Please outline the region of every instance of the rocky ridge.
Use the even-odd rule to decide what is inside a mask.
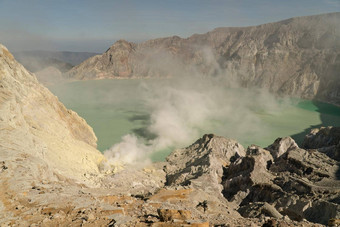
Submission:
[[[264,149],[254,145],[244,149],[237,141],[213,135],[205,135],[187,148],[177,149],[170,154],[165,162],[154,163],[139,170],[130,166],[119,172],[115,173],[108,171],[101,173],[103,157],[95,148],[96,138],[91,128],[75,113],[67,109],[44,87],[38,83],[34,75],[26,71],[13,57],[4,46],[0,46],[0,177],[0,224],[6,226],[56,226],[61,225],[84,226],[319,226],[340,222],[340,193],[339,162],[337,158],[339,143],[339,128],[323,128],[312,131],[306,138],[304,147],[299,148],[291,137],[279,138],[270,146]]]
[[[26,158],[38,161],[39,158],[44,163],[39,171],[44,172],[44,168],[50,167],[52,172],[56,171],[55,175],[61,174],[78,180],[82,182],[87,182],[85,175],[87,174],[98,173],[98,165],[103,159],[102,154],[96,150],[96,143],[97,139],[91,127],[87,125],[84,119],[80,118],[77,113],[67,109],[48,89],[39,84],[34,74],[29,73],[23,66],[18,63],[5,47],[0,45],[0,124],[1,130],[0,137],[0,141],[2,160],[11,159],[17,156],[21,161],[26,162]]]
[[[137,77],[164,77],[187,74],[198,74],[227,77],[245,87],[259,87],[266,88],[272,92],[281,94],[310,99],[316,98],[323,101],[340,104],[340,84],[338,75],[340,63],[339,53],[340,49],[340,12],[320,15],[292,18],[287,20],[252,27],[234,28],[219,28],[204,34],[197,34],[185,39],[176,36],[151,40],[138,44],[120,40],[111,46],[105,53],[90,58],[69,71],[66,76],[73,79],[130,78]]]

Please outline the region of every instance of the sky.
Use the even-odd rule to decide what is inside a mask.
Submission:
[[[0,0],[0,43],[4,44],[11,51],[40,50],[65,51],[103,52],[117,40],[122,39],[134,42],[141,42],[149,39],[177,35],[184,38],[196,33],[205,33],[217,27],[232,27],[257,25],[287,19],[293,17],[320,14],[340,11],[340,0]]]

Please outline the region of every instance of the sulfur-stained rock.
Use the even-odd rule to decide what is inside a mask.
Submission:
[[[333,218],[328,221],[328,226],[333,226],[331,227],[335,226],[339,226],[340,224],[340,219],[337,219]]]
[[[127,166],[126,168],[102,180],[102,184],[106,187],[110,187],[115,188],[116,193],[123,194],[131,194],[143,197],[147,197],[147,195],[152,194],[156,191],[163,187],[166,181],[166,175],[163,169],[164,163],[154,163],[156,164],[151,164],[146,167],[148,168],[141,169]]]
[[[185,220],[190,220],[191,218],[191,212],[187,210],[183,210],[165,209],[158,209],[157,211],[161,221],[167,222],[169,221],[180,220],[184,221]]]
[[[103,160],[103,156],[96,148],[96,143],[97,139],[91,127],[76,113],[68,109],[46,88],[39,84],[34,74],[30,73],[21,65],[16,61],[6,48],[0,44],[0,123],[1,131],[0,135],[1,153],[13,156],[21,154],[27,154],[41,160],[42,166],[46,163],[55,172],[85,183],[93,183],[85,175],[98,174],[98,164]],[[3,161],[9,157],[2,157]],[[31,173],[35,175],[39,175],[39,173]]]

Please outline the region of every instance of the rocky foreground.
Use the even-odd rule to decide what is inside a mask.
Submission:
[[[67,109],[44,87],[38,83],[36,77],[19,64],[15,60],[5,47],[0,45],[0,220],[1,226],[319,226],[323,224],[339,224],[340,212],[340,128],[323,128],[314,130],[306,137],[303,147],[299,148],[291,137],[278,138],[272,145],[264,149],[254,145],[245,149],[237,141],[213,135],[205,135],[189,147],[176,150],[169,155],[165,162],[155,163],[142,169],[127,166],[124,170],[114,173],[111,169],[104,168],[107,164],[105,159],[96,148],[96,138],[91,128],[75,113]]]
[[[188,148],[175,150],[164,163],[157,163],[139,170],[128,168],[116,174],[110,174],[100,177],[100,184],[96,188],[77,183],[68,178],[29,177],[36,166],[26,158],[6,159],[1,163],[1,217],[1,223],[10,225],[53,226],[59,225],[86,226],[319,226],[319,224],[336,223],[340,217],[340,195],[339,162],[324,153],[326,148],[328,154],[339,154],[339,139],[335,145],[306,150],[298,147],[290,137],[277,139],[272,145],[265,149],[253,145],[245,150],[240,144],[233,140],[213,135],[205,135]],[[326,134],[329,140],[335,139],[340,128],[324,128],[314,135],[309,135],[308,140],[310,145]],[[22,167],[23,161],[27,165]]]
[[[218,28],[204,34],[196,34],[186,38],[181,38],[177,36],[150,40],[138,44],[121,40],[112,45],[105,53],[92,57],[71,69],[67,74],[68,78],[84,80],[91,79],[177,76],[201,74],[208,76],[221,76],[245,87],[257,87],[266,88],[274,93],[282,94],[310,99],[316,98],[325,102],[330,102],[340,105],[340,82],[339,78],[340,64],[340,12],[320,15],[293,18],[278,22],[249,27],[242,27]]]

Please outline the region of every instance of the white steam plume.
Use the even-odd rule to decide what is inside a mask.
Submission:
[[[266,130],[256,112],[265,110],[266,112],[275,111],[280,107],[274,97],[266,91],[260,90],[247,91],[236,88],[234,82],[231,84],[230,78],[219,68],[210,51],[204,50],[199,53],[204,53],[208,63],[216,68],[214,77],[209,77],[201,75],[198,69],[189,70],[185,69],[181,70],[175,69],[176,74],[170,79],[161,79],[142,84],[143,92],[143,99],[147,108],[150,113],[150,124],[147,130],[156,136],[155,139],[147,141],[146,145],[134,135],[127,135],[122,138],[122,142],[113,146],[108,150],[103,153],[112,164],[122,163],[127,164],[147,162],[150,154],[170,147],[181,147],[189,145],[203,134],[212,132],[233,138],[237,138],[255,135],[261,135],[262,131]],[[164,61],[162,71],[172,72],[171,68],[164,68]],[[161,65],[153,60],[152,64]]]

